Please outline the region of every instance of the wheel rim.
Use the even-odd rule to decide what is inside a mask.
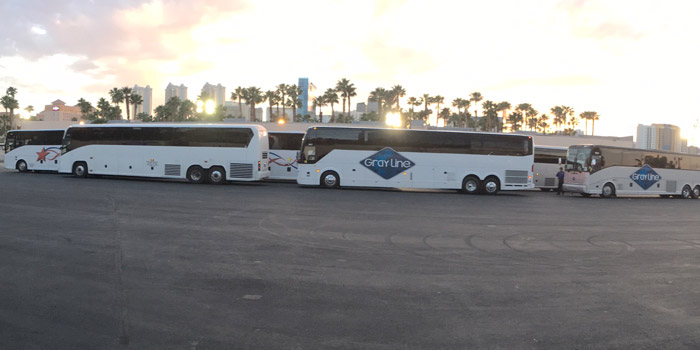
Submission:
[[[202,175],[200,170],[193,170],[190,175],[191,180],[195,181],[199,181],[202,179]]]
[[[27,170],[27,166],[25,162],[24,161],[20,161],[18,165],[18,170],[22,172],[23,172]]]
[[[84,166],[80,165],[78,165],[77,167],[76,165],[76,170],[75,172],[77,176],[83,176],[85,174],[85,170]]]
[[[612,189],[609,185],[605,185],[603,189],[603,195],[607,197],[611,196],[612,194]]]
[[[219,182],[222,180],[223,176],[223,175],[220,171],[216,170],[212,172],[211,171],[210,178],[212,182]]]
[[[685,187],[682,192],[683,199],[684,198],[690,198],[690,189],[687,187]]]
[[[476,191],[478,186],[477,185],[476,181],[472,180],[468,180],[466,183],[466,189],[468,192],[472,192]]]
[[[336,185],[337,181],[337,179],[335,175],[331,174],[327,174],[324,178],[324,182],[326,186],[330,187],[334,187]]]
[[[497,186],[496,182],[492,181],[488,181],[485,185],[485,188],[488,193],[493,193],[496,191],[497,187]]]

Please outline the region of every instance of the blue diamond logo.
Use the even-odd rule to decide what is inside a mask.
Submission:
[[[360,163],[367,168],[387,180],[392,178],[402,172],[412,167],[416,164],[391,148],[387,147],[372,155],[362,160]]]
[[[661,176],[656,172],[648,165],[644,165],[644,166],[635,172],[630,176],[632,180],[645,190],[646,190],[661,180]]]

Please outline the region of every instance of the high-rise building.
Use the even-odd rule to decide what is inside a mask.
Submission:
[[[637,148],[667,151],[674,152],[680,152],[684,151],[683,146],[683,141],[681,138],[681,132],[678,126],[667,124],[661,124],[643,125],[639,124],[637,128]]]
[[[139,104],[136,109],[136,113],[134,117],[140,113],[144,113],[151,116],[152,110],[152,88],[148,85],[145,87],[140,87],[136,84],[131,91],[136,94],[140,95],[142,99],[142,104]]]
[[[174,85],[171,83],[169,83],[166,88],[165,91],[165,102],[169,101],[172,97],[177,97],[182,101],[186,100],[187,98],[187,87],[182,84],[178,86]]]
[[[227,100],[225,92],[225,87],[220,84],[214,85],[207,83],[206,82],[201,91],[201,95],[207,95],[209,99],[214,100],[217,106],[224,105],[225,101]]]
[[[303,116],[308,114],[313,116],[315,113],[313,106],[313,101],[316,96],[316,86],[312,83],[310,83],[308,78],[299,78],[298,85],[302,92],[299,98],[301,101],[301,106],[296,109],[296,114]]]

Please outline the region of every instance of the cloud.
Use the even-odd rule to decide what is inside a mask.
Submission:
[[[0,57],[18,54],[28,58],[35,58],[55,54],[62,54],[84,56],[94,60],[107,56],[121,56],[133,59],[164,58],[174,58],[181,54],[180,49],[195,45],[188,34],[189,30],[201,23],[215,20],[228,13],[243,10],[246,6],[242,0],[207,0],[193,1],[155,0],[146,3],[134,0],[124,0],[119,2],[79,0],[60,0],[47,2],[42,0],[7,0],[0,3],[0,13],[11,13],[16,15],[4,19],[3,39],[0,43]],[[41,29],[41,34],[33,27]]]

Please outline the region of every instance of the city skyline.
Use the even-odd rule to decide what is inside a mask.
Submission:
[[[21,109],[31,104],[36,107],[60,99],[71,105],[81,97],[94,102],[114,86],[150,85],[154,91],[152,107],[164,104],[162,92],[170,81],[197,89],[208,81],[220,83],[231,91],[237,86],[256,86],[268,91],[281,83],[296,84],[298,77],[309,77],[320,92],[335,86],[336,81],[345,77],[356,85],[358,95],[353,102],[366,102],[370,90],[402,84],[408,96],[443,95],[447,102],[477,91],[493,102],[531,103],[541,114],[558,105],[572,106],[576,112],[597,111],[596,135],[634,135],[638,124],[667,123],[680,126],[691,144],[697,144],[697,112],[687,110],[680,101],[691,100],[700,92],[695,83],[700,77],[696,64],[700,57],[694,38],[700,27],[692,17],[700,11],[699,4],[684,2],[619,1],[612,3],[596,0],[548,0],[532,4],[515,1],[454,3],[445,1],[429,2],[406,0],[368,1],[304,1],[291,3],[282,1],[203,1],[196,4],[182,1],[126,1],[118,5],[64,0],[47,4],[37,0],[11,1],[1,3],[0,10],[13,15],[0,45],[0,90],[16,86]],[[305,37],[303,49],[296,40],[273,40],[284,37],[291,19],[304,19],[307,25],[289,37]],[[348,30],[332,30],[339,15],[359,23]]]

